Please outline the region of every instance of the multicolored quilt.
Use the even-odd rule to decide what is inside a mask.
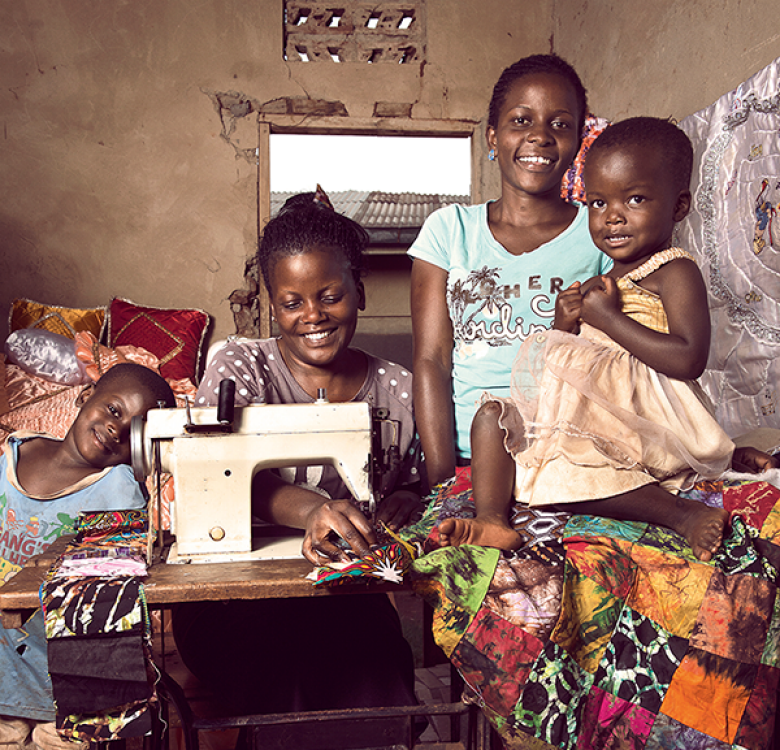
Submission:
[[[461,674],[473,696],[509,748],[600,750],[606,748],[685,750],[729,748],[755,750],[771,748],[780,668],[780,601],[777,584],[780,567],[780,490],[762,481],[702,483],[688,494],[709,505],[725,507],[731,514],[731,532],[717,556],[709,564],[698,561],[683,538],[668,529],[642,524],[518,509],[513,521],[529,543],[510,557],[495,549],[479,547],[438,548],[437,524],[446,516],[474,514],[469,475],[466,471],[437,490],[422,521],[402,533],[405,540],[425,550],[407,572],[417,591],[434,605],[434,637]]]

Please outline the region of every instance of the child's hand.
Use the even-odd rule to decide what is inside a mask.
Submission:
[[[732,456],[732,468],[736,471],[744,473],[762,473],[766,471],[780,466],[780,462],[777,457],[770,455],[750,446],[745,447],[736,448]]]
[[[597,282],[591,286],[583,297],[581,315],[582,320],[600,330],[604,330],[604,322],[620,311],[620,295],[615,280],[608,276],[601,276]]]
[[[553,329],[577,334],[579,331],[579,323],[582,305],[581,282],[577,281],[558,294],[555,305],[555,313]]]

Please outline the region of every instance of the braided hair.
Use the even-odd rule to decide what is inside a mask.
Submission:
[[[341,250],[350,267],[355,283],[359,282],[365,270],[363,253],[369,242],[368,233],[357,223],[333,210],[325,194],[318,185],[318,191],[298,194],[288,199],[275,217],[270,220],[264,229],[258,250],[258,261],[266,288],[271,292],[271,280],[276,262],[279,258],[303,254],[317,248],[337,247]]]

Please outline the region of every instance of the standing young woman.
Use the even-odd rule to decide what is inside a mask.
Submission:
[[[589,237],[586,208],[565,202],[560,195],[561,181],[579,149],[587,105],[585,89],[573,68],[556,55],[536,55],[522,59],[505,70],[497,82],[490,102],[487,137],[491,160],[497,161],[501,174],[501,198],[477,206],[449,206],[431,215],[409,253],[414,259],[412,274],[412,315],[414,339],[414,411],[432,486],[454,475],[456,466],[470,463],[470,424],[483,391],[508,396],[509,375],[517,346],[530,334],[551,327],[556,294],[574,282],[605,272],[610,260],[601,254]]]

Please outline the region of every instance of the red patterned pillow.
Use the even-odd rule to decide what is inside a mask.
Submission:
[[[198,309],[166,309],[141,306],[122,298],[113,298],[109,307],[108,330],[108,347],[128,345],[144,348],[158,357],[162,376],[173,380],[188,378],[197,383],[201,350],[209,320],[208,314]]]

